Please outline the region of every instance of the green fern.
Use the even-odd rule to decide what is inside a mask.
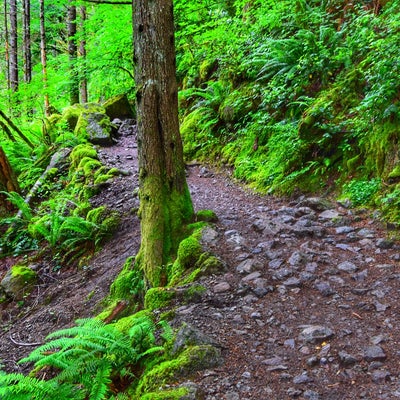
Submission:
[[[20,211],[18,219],[22,217],[25,221],[30,221],[33,216],[32,210],[30,206],[26,203],[24,198],[19,194],[16,192],[7,192],[1,191],[0,193],[6,196],[8,201],[10,202],[17,207]]]
[[[86,319],[78,320],[76,326],[51,333],[47,338],[49,342],[34,350],[31,354],[20,361],[22,363],[31,362],[35,364],[32,372],[36,377],[28,377],[18,374],[0,375],[0,398],[5,400],[18,399],[39,399],[43,400],[78,399],[100,400],[110,398],[112,383],[121,378],[133,380],[137,378],[133,372],[148,358],[163,351],[164,347],[156,345],[155,333],[156,325],[149,317],[142,317],[137,319],[128,334],[124,334],[113,325],[107,325],[98,319]],[[48,371],[49,367],[52,372],[53,377],[47,380],[37,378],[44,371]],[[166,325],[162,324],[166,331]]]
[[[3,400],[51,400],[70,399],[79,400],[84,399],[84,394],[79,392],[75,386],[68,383],[58,384],[54,382],[42,380],[33,377],[25,376],[21,374],[10,374],[0,373],[0,398]]]

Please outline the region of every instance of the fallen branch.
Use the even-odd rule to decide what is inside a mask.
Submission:
[[[9,337],[10,341],[16,345],[21,346],[38,346],[43,344],[40,342],[35,343],[31,343],[19,342],[14,339],[13,338],[11,334]]]

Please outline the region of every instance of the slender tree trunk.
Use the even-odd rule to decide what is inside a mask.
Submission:
[[[77,23],[76,25],[77,13],[76,6],[72,4],[72,1],[70,0],[67,13],[67,24],[68,46],[68,51],[70,66],[70,103],[71,105],[79,103],[79,78],[77,72],[76,64],[77,60],[77,42],[76,38],[77,30]]]
[[[18,48],[17,39],[18,35],[17,28],[17,4],[16,0],[10,0],[10,61],[10,69],[9,73],[10,85],[12,91],[15,92],[18,90],[19,81],[18,78]]]
[[[0,192],[20,192],[18,182],[13,171],[6,155],[0,145]],[[13,205],[7,201],[7,198],[4,194],[0,193],[0,216],[6,215],[15,210]]]
[[[136,69],[135,76],[137,91],[136,99],[137,107],[139,163],[140,205],[139,213],[141,220],[141,246],[137,259],[144,272],[149,285],[156,286],[166,284],[168,278],[166,266],[176,254],[178,245],[182,238],[184,226],[193,218],[193,207],[186,181],[182,145],[179,129],[174,37],[173,9],[172,0],[134,0],[134,49]]]
[[[31,17],[30,6],[30,0],[23,0],[23,37],[24,59],[24,81],[28,83],[32,80],[32,65],[31,44],[31,25],[30,21]]]
[[[5,52],[6,66],[6,70],[7,88],[9,89],[11,88],[10,83],[10,69],[9,48],[9,36],[8,21],[8,17],[7,0],[4,0],[4,17],[5,37]]]
[[[40,8],[40,49],[42,69],[42,74],[44,97],[44,114],[48,117],[50,114],[50,107],[48,91],[47,74],[47,66],[46,43],[45,21],[44,6],[44,0],[40,0],[39,6]]]
[[[81,58],[81,65],[82,65],[80,77],[80,94],[82,103],[87,103],[88,101],[87,79],[86,64],[86,43],[85,34],[86,36],[85,29],[85,22],[87,18],[86,7],[84,6],[80,6],[81,27],[82,37],[79,44],[79,55]]]

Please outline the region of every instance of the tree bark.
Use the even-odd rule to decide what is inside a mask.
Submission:
[[[68,51],[70,67],[70,103],[71,105],[79,103],[79,79],[76,66],[77,58],[77,42],[76,38],[77,30],[77,23],[76,25],[77,13],[76,6],[72,5],[72,1],[70,0],[67,13],[67,24],[68,46]]]
[[[178,244],[182,240],[184,227],[193,217],[193,207],[186,181],[182,145],[179,129],[174,37],[173,9],[172,0],[134,0],[134,45],[137,114],[138,130],[139,170],[141,234],[141,246],[137,259],[150,286],[158,286],[166,284],[168,279],[166,267],[176,254]]]
[[[15,92],[18,90],[19,83],[18,76],[18,53],[17,34],[18,36],[17,29],[17,4],[16,0],[10,0],[10,50],[9,54],[10,58],[10,69],[9,73],[10,85],[12,91]]]
[[[45,22],[44,5],[44,0],[40,0],[39,4],[40,12],[39,10],[40,28],[40,48],[42,71],[42,77],[44,97],[44,112],[45,116],[50,116],[50,105],[48,92],[47,73],[47,65],[46,42]]]
[[[31,44],[31,30],[30,21],[31,17],[30,6],[30,0],[23,0],[23,37],[24,59],[24,81],[27,83],[31,82],[32,76],[32,65]]]
[[[6,70],[7,88],[9,89],[11,88],[10,83],[10,70],[9,49],[9,38],[8,19],[8,15],[7,2],[8,1],[4,0],[4,17],[5,37],[5,52],[6,66]]]
[[[1,146],[0,147],[0,192],[20,192],[19,186],[8,159]],[[3,216],[15,211],[15,207],[11,203],[7,201],[7,197],[2,193],[0,193],[0,216]]]
[[[80,6],[80,13],[81,21],[80,28],[82,33],[82,37],[79,43],[79,55],[81,59],[81,64],[82,66],[80,76],[80,97],[82,103],[88,103],[87,75],[86,68],[86,53],[85,22],[87,18],[86,6]]]

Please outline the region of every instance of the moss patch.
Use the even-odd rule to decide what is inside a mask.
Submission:
[[[146,309],[153,310],[157,309],[162,308],[170,304],[171,300],[173,300],[176,296],[175,290],[168,288],[160,287],[152,288],[148,289],[145,295],[144,301],[144,305]]]
[[[177,358],[162,362],[145,373],[140,380],[136,392],[139,397],[145,393],[156,392],[161,387],[166,384],[171,383],[182,377],[187,377],[192,375],[197,371],[208,368],[213,368],[221,364],[221,355],[220,350],[210,345],[200,345],[186,348]]]

